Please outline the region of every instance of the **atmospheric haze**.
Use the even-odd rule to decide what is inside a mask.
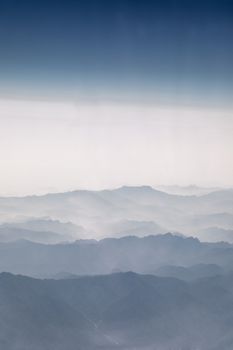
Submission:
[[[233,175],[233,141],[232,136],[233,122],[231,109],[213,109],[201,106],[159,106],[151,104],[101,103],[48,102],[16,100],[0,100],[0,124],[1,180],[0,191],[1,195],[14,195],[37,194],[75,189],[95,189],[112,188],[124,185],[188,185],[192,183],[204,186],[216,186],[231,187]]]

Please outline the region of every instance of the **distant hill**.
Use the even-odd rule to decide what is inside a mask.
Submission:
[[[210,228],[203,229],[199,234],[204,240],[212,242],[218,242],[222,240],[223,241],[233,243],[233,230],[220,228],[218,227],[208,227]],[[229,226],[231,226],[230,224]]]
[[[194,185],[184,186],[172,185],[168,186],[156,186],[155,188],[159,190],[170,194],[188,196],[200,196],[213,192],[220,190],[221,190],[221,188],[215,187],[201,187]]]
[[[197,280],[197,279],[216,276],[224,274],[224,269],[221,267],[215,264],[195,264],[197,265],[189,266],[189,267],[170,265],[165,265],[156,270],[155,273],[158,276],[168,277],[172,277],[187,281]]]
[[[187,268],[199,264],[214,264],[220,266],[225,271],[231,271],[233,264],[233,246],[226,243],[203,243],[193,238],[187,238],[170,234],[165,235],[147,236],[143,238],[139,238],[134,236],[123,237],[119,239],[109,238],[98,241],[92,240],[82,240],[71,243],[52,244],[48,245],[30,242],[25,240],[7,243],[0,243],[0,271],[4,271],[32,276],[39,276],[43,277],[54,276],[61,273],[65,273],[75,275],[84,275],[107,274],[117,271],[133,271],[139,273],[147,273],[156,274],[158,269],[166,265],[180,266]]]
[[[4,223],[0,225],[0,242],[11,242],[19,240],[28,240],[33,242],[49,244],[54,244],[63,242],[74,241],[79,238],[85,237],[85,230],[81,227],[68,222],[67,223],[63,223],[57,220],[52,220],[48,218],[32,218],[24,220],[11,222],[9,223]]]
[[[1,228],[8,227],[15,227],[32,231],[46,231],[53,232],[64,235],[66,234],[71,236],[72,235],[77,238],[78,234],[80,234],[84,233],[84,232],[83,228],[73,224],[70,222],[62,222],[58,220],[52,220],[48,217],[36,217],[34,218],[30,218],[19,221],[17,221],[10,223],[6,223],[1,225]]]
[[[48,244],[54,244],[63,242],[74,241],[74,239],[72,236],[59,234],[55,232],[45,231],[38,231],[12,227],[1,227],[0,225],[0,242],[12,242],[20,240],[27,240],[32,242]]]
[[[201,195],[181,195],[165,193],[149,186],[140,186],[136,187],[124,186],[118,189],[97,191],[88,191],[84,190],[38,196],[0,198],[0,217],[1,223],[14,224],[18,221],[18,228],[41,231],[71,234],[79,238],[89,238],[118,237],[129,234],[134,234],[139,236],[169,232],[180,232],[187,235],[197,236],[201,239],[201,231],[214,226],[222,229],[233,230],[233,189],[220,190]],[[20,220],[16,218],[25,218]]]

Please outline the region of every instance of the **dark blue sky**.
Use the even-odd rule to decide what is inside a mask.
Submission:
[[[175,101],[189,101],[228,102],[232,99],[233,84],[233,1],[225,0],[176,0],[151,1],[147,0],[82,0],[50,1],[0,0],[0,95],[29,95],[47,96],[70,98],[91,98],[136,99]]]

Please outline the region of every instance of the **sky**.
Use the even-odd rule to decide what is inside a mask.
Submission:
[[[0,142],[1,170],[0,195],[20,195],[61,191],[82,188],[98,189],[126,185],[195,184],[205,186],[233,186],[233,116],[232,112],[233,82],[233,2],[228,0],[165,0],[161,1],[123,0],[114,1],[100,0],[32,1],[0,0]]]

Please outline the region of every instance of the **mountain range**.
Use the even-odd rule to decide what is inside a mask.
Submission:
[[[53,277],[60,273],[76,275],[86,275],[109,274],[115,272],[123,272],[132,271],[136,273],[161,275],[161,269],[168,265],[178,268],[188,269],[189,275],[191,276],[191,267],[202,264],[203,265],[199,272],[201,278],[204,268],[210,271],[207,275],[215,274],[215,270],[207,266],[215,265],[220,270],[224,272],[228,272],[232,270],[233,262],[233,245],[226,243],[204,243],[195,238],[188,238],[171,234],[163,234],[165,235],[147,236],[143,238],[139,238],[134,236],[123,237],[118,239],[114,238],[107,238],[99,241],[93,240],[79,240],[75,242],[55,244],[46,244],[36,243],[24,240],[5,243],[0,243],[0,272],[8,272],[36,277]],[[175,276],[180,278],[181,275],[174,275],[174,269],[171,276]],[[198,277],[198,270],[192,272]],[[164,275],[168,275],[166,270]]]
[[[92,191],[81,190],[70,192],[49,194],[41,196],[13,197],[0,197],[0,241],[7,241],[4,232],[4,228],[22,229],[31,231],[31,239],[28,231],[25,235],[20,230],[18,239],[29,239],[38,241],[32,237],[34,231],[47,233],[44,240],[41,238],[40,242],[46,243],[51,242],[53,243],[78,239],[114,237],[120,237],[128,235],[135,235],[142,236],[170,232],[176,232],[197,237],[201,240],[206,240],[215,242],[223,240],[233,241],[230,233],[233,229],[233,189],[216,190],[209,189],[210,193],[199,195],[180,195],[163,192],[148,186],[130,187],[126,186],[112,190]],[[48,237],[48,233],[63,234],[57,237]],[[14,233],[8,236],[15,237]]]
[[[199,193],[195,187],[184,191],[196,191],[196,195],[170,194],[148,186],[134,187],[125,186],[114,190],[92,191],[77,191],[39,196],[0,198],[0,349],[9,350],[157,350],[231,350],[233,343],[232,329],[233,315],[233,189],[212,191]]]

